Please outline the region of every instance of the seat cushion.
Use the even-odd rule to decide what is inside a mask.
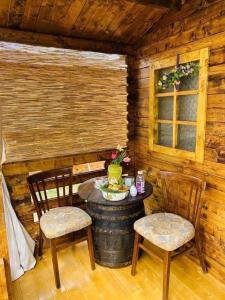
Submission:
[[[88,226],[92,223],[91,217],[84,211],[79,208],[75,207],[65,206],[67,207],[58,207],[50,210],[43,215],[40,220],[40,225],[41,229],[45,236],[49,239],[59,237],[72,232],[77,231]]]
[[[138,220],[134,224],[134,228],[139,234],[152,243],[162,249],[169,251],[173,251],[192,239],[195,235],[195,231],[194,227],[190,222],[178,215],[170,213],[157,213],[142,218]]]

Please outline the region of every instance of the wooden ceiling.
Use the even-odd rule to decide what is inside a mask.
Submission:
[[[119,43],[132,45],[138,42],[143,36],[152,26],[156,22],[168,11],[167,7],[169,2],[173,3],[178,1],[171,1],[161,0],[155,1],[139,0],[0,0],[0,27],[4,27],[35,32],[46,33],[64,36],[89,39],[101,41],[115,42]],[[155,2],[159,4],[154,6]]]

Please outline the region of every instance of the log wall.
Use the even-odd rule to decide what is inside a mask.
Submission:
[[[136,57],[129,60],[129,75],[130,91],[129,98],[135,105],[135,169],[148,169],[147,179],[154,185],[154,193],[149,204],[149,211],[158,209],[162,197],[159,179],[159,170],[177,171],[205,178],[207,182],[207,189],[204,198],[204,203],[201,215],[201,231],[204,244],[204,251],[210,270],[216,277],[225,283],[225,165],[218,162],[224,162],[225,136],[225,24],[225,1],[187,1],[181,12],[170,13],[160,20],[149,35],[144,39]],[[208,91],[207,116],[205,150],[205,159],[203,164],[192,161],[148,151],[148,126],[149,122],[148,115],[149,87],[149,64],[150,60],[168,57],[204,47],[210,47]]]

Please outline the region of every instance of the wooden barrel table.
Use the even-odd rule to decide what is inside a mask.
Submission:
[[[87,211],[92,218],[93,224],[92,222],[94,245],[94,249],[95,261],[99,264],[108,267],[114,268],[123,267],[131,264],[134,240],[134,234],[133,225],[136,220],[144,216],[144,207],[143,200],[152,194],[152,185],[146,182],[146,190],[144,194],[138,195],[132,198],[129,194],[123,201],[110,201],[103,198],[101,191],[94,188],[94,181],[93,179],[81,184],[78,191],[80,197],[87,200]]]

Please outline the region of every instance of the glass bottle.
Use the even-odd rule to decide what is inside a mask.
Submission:
[[[145,191],[145,181],[143,171],[138,171],[136,179],[136,185],[137,193],[139,194],[143,194]]]

